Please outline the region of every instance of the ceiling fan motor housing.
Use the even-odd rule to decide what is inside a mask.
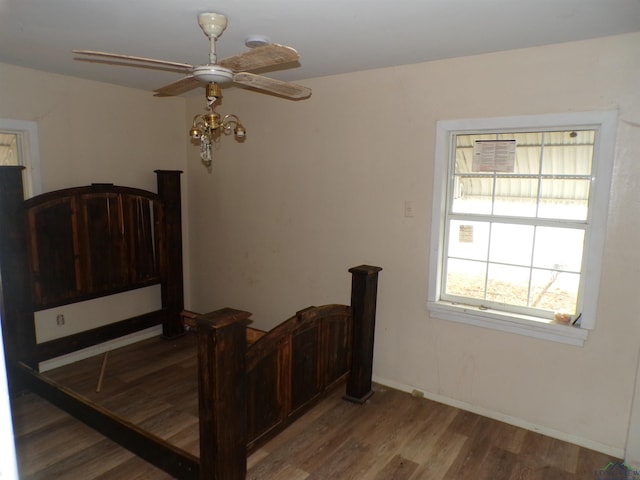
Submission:
[[[233,78],[233,72],[226,68],[215,65],[200,65],[202,66],[195,67],[193,71],[193,76],[198,80],[205,83],[209,83],[224,84],[232,82]]]

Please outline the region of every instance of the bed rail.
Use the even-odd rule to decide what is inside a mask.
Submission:
[[[150,463],[167,472],[176,478],[184,480],[210,479],[215,477],[204,477],[200,475],[200,466],[198,458],[114,414],[101,406],[63,386],[56,383],[35,371],[23,363],[14,366],[14,375],[20,379],[21,384],[48,401]]]

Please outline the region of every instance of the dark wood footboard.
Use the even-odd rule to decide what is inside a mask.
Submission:
[[[351,306],[335,305],[307,308],[265,334],[248,347],[246,328],[251,313],[232,309],[224,309],[194,318],[198,331],[200,423],[200,479],[241,480],[246,477],[246,455],[281,431],[320,400],[337,384],[348,381],[345,399],[363,404],[372,393],[371,382],[376,303],[378,267],[361,266],[350,269],[353,276]]]
[[[310,307],[300,312],[263,336],[248,349],[246,365],[247,377],[247,444],[250,451],[274,435],[307,410],[330,388],[345,378],[349,371],[352,316],[350,307],[342,305],[328,305],[321,307]]]

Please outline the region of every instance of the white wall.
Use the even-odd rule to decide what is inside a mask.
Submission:
[[[627,434],[638,353],[640,294],[640,214],[640,152],[638,79],[640,75],[640,33],[614,37],[314,79],[303,82],[314,90],[310,100],[293,102],[239,89],[227,89],[220,112],[238,114],[249,132],[245,143],[237,144],[231,137],[223,138],[211,175],[198,163],[196,147],[191,147],[188,165],[191,234],[192,308],[203,311],[229,306],[253,311],[257,326],[270,327],[306,305],[349,301],[349,267],[364,263],[381,266],[374,374],[378,380],[403,388],[418,388],[432,397],[524,425],[610,453],[622,455]],[[596,328],[582,348],[433,319],[427,314],[426,302],[435,124],[440,119],[617,109],[619,116],[617,151]],[[188,111],[201,112],[204,98],[188,98]],[[415,218],[403,217],[404,200],[414,201]]]

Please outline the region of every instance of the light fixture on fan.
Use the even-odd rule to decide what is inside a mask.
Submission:
[[[209,83],[206,88],[206,93],[208,105],[208,113],[195,116],[189,134],[192,139],[200,141],[200,155],[202,163],[210,169],[213,159],[213,143],[219,140],[222,134],[228,135],[233,133],[237,141],[244,141],[247,132],[237,116],[233,114],[224,115],[223,117],[215,111],[215,103],[221,96],[221,87],[215,83]]]

